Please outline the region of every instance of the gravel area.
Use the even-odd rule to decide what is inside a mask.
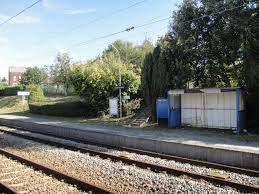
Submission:
[[[5,134],[0,134],[0,145],[1,147],[25,157],[33,160],[76,177],[102,186],[113,192],[118,193],[179,193],[183,192],[188,193],[237,193],[237,191],[231,188],[217,186],[202,180],[194,180],[188,177],[182,176],[181,177],[173,176],[163,173],[155,173],[146,169],[141,169],[133,165],[126,165],[120,162],[112,162],[109,160],[105,160],[77,152],[71,151],[42,144]]]
[[[177,162],[173,160],[168,160],[159,158],[151,157],[150,156],[137,154],[124,151],[120,151],[112,149],[108,149],[104,147],[97,146],[77,143],[72,141],[62,139],[58,138],[54,138],[49,136],[42,135],[34,133],[19,131],[16,130],[15,132],[24,133],[29,135],[59,142],[86,148],[98,151],[100,151],[120,156],[128,157],[128,158],[136,160],[150,163],[168,167],[179,169],[204,175],[208,175],[210,173],[218,173],[224,175],[229,176],[229,179],[235,182],[246,184],[257,185],[259,185],[259,177],[253,177],[242,174],[237,173],[229,172],[222,170],[215,169],[202,166],[197,166],[186,163]],[[9,130],[13,130],[12,128],[4,127],[4,129]]]
[[[58,180],[43,173],[39,171],[35,171],[35,170],[18,162],[8,158],[0,154],[0,182],[4,183],[15,190],[20,194],[25,193],[74,193],[82,193],[82,191],[79,191],[77,188],[73,186]]]

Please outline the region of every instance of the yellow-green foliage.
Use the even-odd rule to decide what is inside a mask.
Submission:
[[[45,97],[44,98],[44,94],[42,88],[38,85],[30,84],[32,85],[28,85],[27,87],[27,91],[28,89],[30,93],[29,99],[29,102],[38,102],[43,101]]]
[[[108,59],[98,60],[94,62],[89,63],[74,67],[70,73],[70,80],[77,93],[83,98],[85,103],[90,110],[94,112],[107,109],[108,107],[108,99],[115,94],[114,88],[118,85],[118,73],[120,68],[122,79],[122,84],[125,88],[124,92],[128,94],[135,94],[139,88],[140,82],[140,76],[133,72],[133,65],[129,64],[120,64],[114,61],[117,61],[110,58]]]

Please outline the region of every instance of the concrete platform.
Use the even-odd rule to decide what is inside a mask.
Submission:
[[[0,115],[0,123],[14,125],[28,128],[32,130],[36,130],[61,135],[65,137],[75,137],[81,139],[93,141],[100,143],[105,143],[113,145],[129,147],[146,150],[186,157],[194,159],[198,159],[230,165],[255,169],[259,169],[259,142],[248,142],[239,140],[233,135],[226,136],[223,132],[211,132],[195,129],[162,129],[158,128],[142,129],[119,127],[112,127],[94,124],[86,124],[75,122],[71,122],[63,121],[12,115]]]

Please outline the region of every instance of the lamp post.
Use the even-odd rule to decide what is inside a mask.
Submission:
[[[120,62],[119,67],[119,101],[120,107],[119,105],[120,114],[120,118],[122,118],[122,94],[121,89],[122,91],[121,84],[121,69],[120,64],[121,66],[121,61],[120,54],[117,48],[112,44],[111,45],[116,51],[118,55],[119,59],[119,64]]]

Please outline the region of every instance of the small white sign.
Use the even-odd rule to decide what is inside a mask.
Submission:
[[[30,94],[30,92],[26,91],[18,91],[17,94],[19,96],[29,96]]]
[[[130,100],[130,96],[124,96],[124,100]]]
[[[117,98],[109,98],[109,110],[110,116],[117,116],[118,114],[118,102]]]

